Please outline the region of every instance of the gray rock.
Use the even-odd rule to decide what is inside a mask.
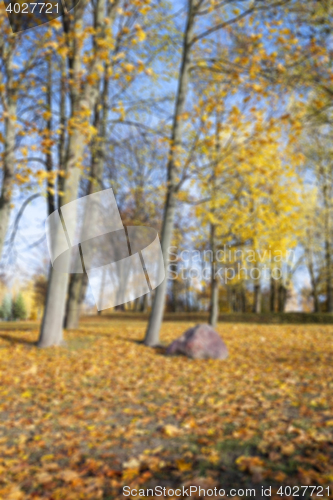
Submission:
[[[228,355],[228,351],[226,345],[216,331],[212,327],[207,324],[200,324],[189,329],[179,338],[170,344],[166,351],[167,356],[168,355],[182,354],[192,358],[199,359],[211,358],[212,359],[226,359]]]

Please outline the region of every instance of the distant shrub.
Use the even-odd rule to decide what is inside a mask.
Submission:
[[[12,301],[10,295],[6,295],[3,299],[0,309],[0,318],[6,321],[10,321],[12,318]]]
[[[24,299],[21,293],[19,293],[15,299],[12,306],[12,316],[16,321],[16,319],[23,320],[27,318],[27,311]]]

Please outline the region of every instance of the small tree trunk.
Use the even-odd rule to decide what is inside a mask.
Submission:
[[[327,179],[328,175],[324,167],[322,167],[323,185],[324,216],[325,240],[325,266],[326,288],[326,296],[327,312],[333,312],[333,300],[332,277],[331,250],[331,231],[330,210],[330,206],[329,185],[328,187],[329,180]]]
[[[253,312],[258,314],[261,313],[261,287],[260,283],[256,283],[254,287],[254,297],[253,308]]]
[[[313,290],[314,306],[314,311],[315,313],[319,313],[320,309],[319,306],[319,302],[318,295],[316,287]]]
[[[282,283],[279,285],[278,292],[278,311],[281,313],[283,313],[285,309],[285,305],[287,296],[286,289]]]
[[[242,311],[242,298],[241,291],[238,286],[237,291],[237,311],[238,313]]]
[[[88,278],[87,274],[72,274],[71,277],[68,289],[68,296],[66,306],[66,313],[65,320],[64,324],[65,328],[72,329],[78,328],[79,324],[80,308],[85,297],[88,283]]]
[[[218,298],[218,281],[215,279],[213,279],[211,285],[211,306],[210,311],[209,324],[214,328],[216,328],[218,320],[219,309]]]
[[[319,302],[317,284],[317,280],[315,276],[315,274],[313,262],[313,256],[311,248],[306,250],[307,262],[307,266],[309,271],[312,290],[312,294],[314,302],[313,306],[314,308],[314,312],[317,313],[319,312]],[[309,238],[309,239],[311,243],[311,239]]]
[[[190,312],[191,307],[190,304],[190,279],[189,275],[188,275],[185,281],[185,288],[186,306],[186,312]]]
[[[139,312],[140,308],[140,300],[141,298],[139,297],[135,299],[134,299],[132,308],[133,310],[133,312]]]
[[[116,306],[113,308],[117,311],[125,311],[125,305],[123,304],[121,304]]]
[[[271,273],[270,282],[270,312],[273,313],[275,312],[275,281]]]
[[[315,276],[311,277],[312,289],[312,293],[314,301],[314,312],[317,313],[320,311],[319,302],[318,292],[317,287],[317,283],[314,277]]]
[[[327,308],[327,312],[332,313],[333,311],[333,297],[332,280],[331,259],[331,251],[330,238],[329,229],[327,229],[327,231],[325,243],[325,253],[326,275],[326,290]]]
[[[245,289],[243,284],[242,283],[241,292],[241,303],[242,307],[241,308],[241,312],[244,313],[246,312],[246,294]]]
[[[227,302],[229,310],[229,313],[232,312],[232,291],[229,285],[226,286],[227,296]]]
[[[236,291],[234,287],[233,287],[231,291],[231,302],[232,312],[237,312],[236,303]]]
[[[147,312],[148,295],[147,294],[143,296],[142,299],[141,305],[140,312],[145,313]]]
[[[215,233],[215,225],[211,224],[211,247],[213,258],[212,256],[211,271],[211,291],[210,312],[209,323],[214,329],[217,325],[219,310],[218,297],[218,283],[217,279],[215,275],[216,271],[216,256]]]
[[[178,269],[179,263],[175,262],[170,265],[172,272],[176,272],[176,278],[171,280],[171,287],[170,302],[170,306],[171,310],[173,313],[177,312],[178,302],[178,276],[177,278],[178,273]]]
[[[210,248],[212,252],[211,281],[211,296],[210,313],[209,324],[214,328],[216,328],[219,312],[218,287],[218,281],[216,277],[217,266],[216,253],[216,227],[214,219],[210,229]],[[216,172],[220,158],[220,121],[219,108],[217,105],[216,110],[216,119],[215,142],[215,161],[213,161],[212,174],[211,179],[212,187],[211,189],[212,193],[211,210],[213,219],[216,216]]]

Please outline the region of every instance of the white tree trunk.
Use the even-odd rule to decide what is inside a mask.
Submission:
[[[38,343],[38,347],[48,347],[56,345],[61,345],[63,342],[63,330],[62,330],[65,311],[67,288],[68,288],[69,274],[56,271],[51,266],[49,274],[48,288],[47,293],[43,319]],[[65,184],[65,203],[76,199],[79,184],[80,174],[80,170],[75,166],[70,172]],[[68,270],[70,262],[68,257]],[[79,152],[79,147],[77,147],[77,152]]]

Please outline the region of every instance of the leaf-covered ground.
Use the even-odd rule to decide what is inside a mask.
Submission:
[[[145,328],[144,322],[91,320],[83,323],[79,331],[67,333],[67,347],[39,350],[33,344],[38,334],[38,324],[0,324],[0,498],[4,500],[36,499],[65,500],[126,498],[121,494],[124,484],[139,489],[158,485],[172,488],[197,484],[203,487],[256,488],[258,499],[262,485],[272,486],[274,498],[284,498],[276,493],[280,485],[314,485],[333,486],[333,326],[221,324],[218,330],[228,345],[230,356],[226,361],[189,360],[182,357],[165,357],[162,349],[149,349],[140,344]],[[163,325],[161,340],[166,343],[180,335],[190,324],[169,322]],[[325,489],[321,498],[329,496]]]

